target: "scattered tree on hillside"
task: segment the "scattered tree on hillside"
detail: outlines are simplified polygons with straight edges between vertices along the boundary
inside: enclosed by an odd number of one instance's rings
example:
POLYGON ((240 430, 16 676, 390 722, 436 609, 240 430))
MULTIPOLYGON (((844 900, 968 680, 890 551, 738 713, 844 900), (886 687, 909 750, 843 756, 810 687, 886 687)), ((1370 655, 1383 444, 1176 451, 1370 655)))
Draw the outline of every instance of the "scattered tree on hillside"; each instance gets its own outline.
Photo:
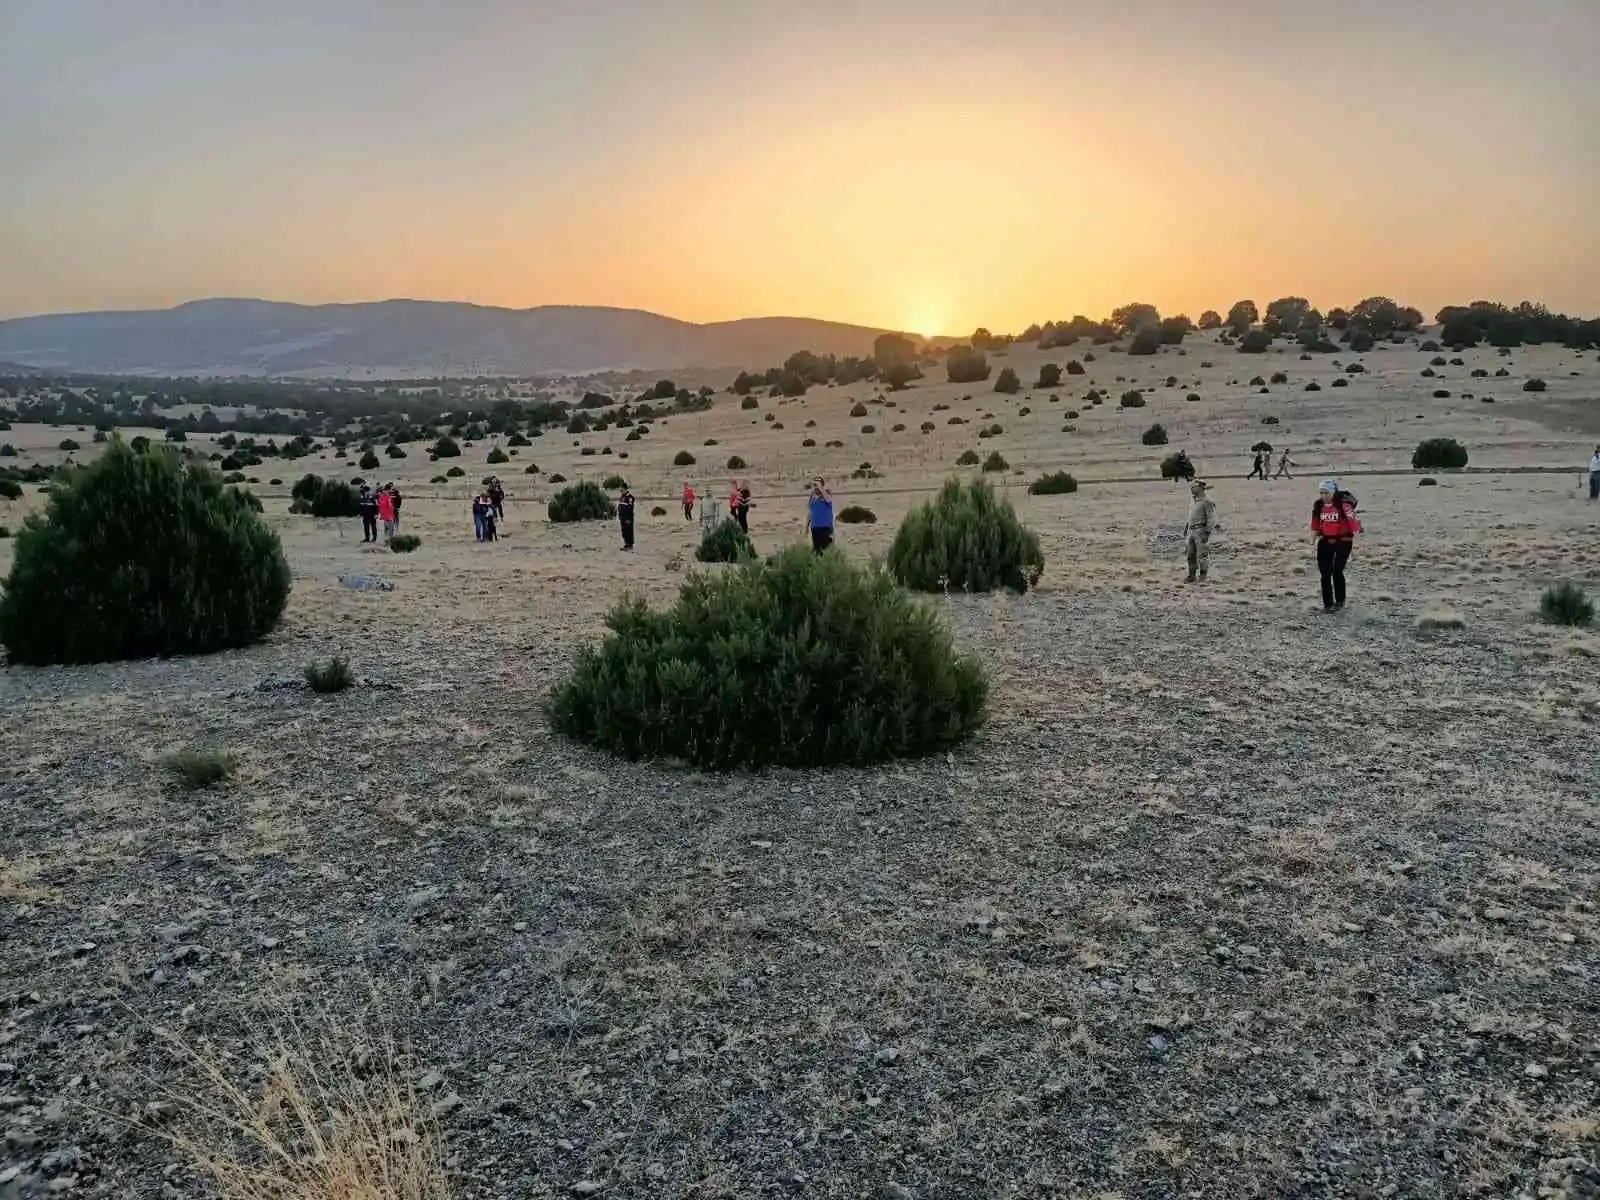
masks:
POLYGON ((1310 302, 1305 297, 1285 297, 1274 300, 1268 304, 1263 322, 1263 326, 1269 334, 1276 336, 1297 332, 1301 327, 1306 316, 1311 310, 1310 302))
POLYGON ((1207 331, 1219 328, 1223 325, 1222 317, 1214 310, 1204 310, 1199 319, 1198 328, 1203 331, 1207 331))
POLYGON ((1260 319, 1256 304, 1250 300, 1241 300, 1231 306, 1225 323, 1236 336, 1243 336, 1260 319))
POLYGON ((1147 327, 1158 327, 1161 323, 1161 317, 1156 307, 1147 303, 1135 302, 1117 307, 1111 314, 1107 322, 1118 336, 1125 337, 1147 327))

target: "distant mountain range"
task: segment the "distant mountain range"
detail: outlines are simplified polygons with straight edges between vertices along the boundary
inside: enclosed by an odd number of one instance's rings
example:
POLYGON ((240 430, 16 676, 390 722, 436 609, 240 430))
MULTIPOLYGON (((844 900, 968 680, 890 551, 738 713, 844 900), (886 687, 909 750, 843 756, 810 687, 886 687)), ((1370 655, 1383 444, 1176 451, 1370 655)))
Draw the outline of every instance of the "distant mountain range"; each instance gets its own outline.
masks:
POLYGON ((640 310, 570 306, 506 309, 461 303, 401 300, 313 306, 245 299, 210 299, 161 310, 48 315, 0 321, 0 359, 42 369, 109 374, 371 378, 437 376, 587 374, 613 370, 704 367, 766 368, 799 350, 838 355, 868 355, 882 330, 805 318, 778 317, 695 324, 640 310))

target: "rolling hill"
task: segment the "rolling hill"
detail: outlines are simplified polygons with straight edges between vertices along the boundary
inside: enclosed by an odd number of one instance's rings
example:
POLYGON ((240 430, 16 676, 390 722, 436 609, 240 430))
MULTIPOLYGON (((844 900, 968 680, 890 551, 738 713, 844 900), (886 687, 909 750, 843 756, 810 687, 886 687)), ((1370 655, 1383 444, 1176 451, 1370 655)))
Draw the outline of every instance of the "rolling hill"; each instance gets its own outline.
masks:
POLYGON ((695 324, 639 310, 570 306, 506 309, 461 303, 401 300, 314 306, 246 299, 214 299, 189 302, 171 309, 36 316, 0 321, 0 359, 39 368, 114 374, 242 376, 287 375, 355 378, 442 375, 503 375, 573 374, 641 368, 767 367, 802 349, 821 354, 866 355, 882 330, 805 318, 773 317, 695 324))

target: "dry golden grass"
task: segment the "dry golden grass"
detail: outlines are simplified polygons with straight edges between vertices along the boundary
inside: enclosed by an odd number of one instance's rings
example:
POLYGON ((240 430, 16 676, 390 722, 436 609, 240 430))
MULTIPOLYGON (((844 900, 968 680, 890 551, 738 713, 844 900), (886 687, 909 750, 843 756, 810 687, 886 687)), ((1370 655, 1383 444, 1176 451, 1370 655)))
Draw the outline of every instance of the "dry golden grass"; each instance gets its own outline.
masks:
POLYGON ((259 1056, 240 1079, 239 1058, 225 1058, 179 1044, 198 1070, 198 1091, 175 1099, 183 1115, 170 1141, 200 1172, 211 1179, 223 1200, 446 1200, 451 1194, 436 1133, 420 1095, 404 1075, 401 1055, 391 1040, 356 1041, 331 1028, 319 1033, 291 1021, 256 1048, 259 1056))

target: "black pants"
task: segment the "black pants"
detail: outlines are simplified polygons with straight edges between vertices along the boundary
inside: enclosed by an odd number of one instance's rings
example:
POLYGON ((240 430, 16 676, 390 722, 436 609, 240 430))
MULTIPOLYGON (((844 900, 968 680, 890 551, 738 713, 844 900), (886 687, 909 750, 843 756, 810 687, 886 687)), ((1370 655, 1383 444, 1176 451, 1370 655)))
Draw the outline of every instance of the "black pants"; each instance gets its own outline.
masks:
POLYGON ((1591 472, 1589 479, 1590 500, 1600 499, 1600 472, 1591 472))
POLYGON ((634 523, 632 518, 619 520, 620 529, 623 541, 623 545, 625 549, 632 549, 634 545, 634 523))
POLYGON ((1348 540, 1320 539, 1317 546, 1317 554, 1324 608, 1342 607, 1346 600, 1346 584, 1344 571, 1354 544, 1348 540))
POLYGON ((493 500, 492 505, 493 511, 496 519, 499 520, 504 518, 503 500, 493 500))
POLYGON ((812 527, 811 532, 814 552, 820 554, 833 544, 833 527, 812 527))
POLYGON ((749 506, 741 504, 735 508, 734 513, 735 518, 740 527, 744 532, 748 533, 748 514, 749 506))
POLYGON ((369 514, 363 513, 361 516, 363 528, 363 542, 375 542, 377 538, 377 519, 376 514, 369 514))
POLYGON ((693 503, 684 503, 683 508, 684 514, 686 521, 693 521, 693 503))

